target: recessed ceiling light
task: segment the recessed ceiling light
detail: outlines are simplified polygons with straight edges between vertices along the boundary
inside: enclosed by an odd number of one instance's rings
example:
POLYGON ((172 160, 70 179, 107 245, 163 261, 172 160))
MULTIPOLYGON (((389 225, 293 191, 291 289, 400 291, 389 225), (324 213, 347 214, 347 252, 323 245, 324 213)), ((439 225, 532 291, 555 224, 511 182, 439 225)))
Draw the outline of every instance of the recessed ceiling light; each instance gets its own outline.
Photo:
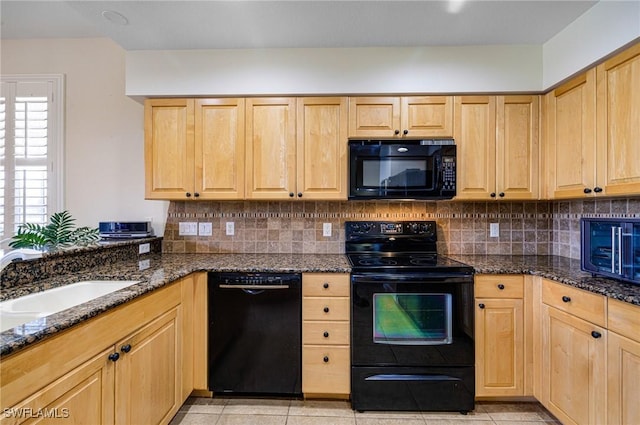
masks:
POLYGON ((110 22, 119 25, 127 25, 129 22, 127 18, 125 16, 118 12, 110 10, 106 10, 102 12, 103 19, 104 18, 110 22))

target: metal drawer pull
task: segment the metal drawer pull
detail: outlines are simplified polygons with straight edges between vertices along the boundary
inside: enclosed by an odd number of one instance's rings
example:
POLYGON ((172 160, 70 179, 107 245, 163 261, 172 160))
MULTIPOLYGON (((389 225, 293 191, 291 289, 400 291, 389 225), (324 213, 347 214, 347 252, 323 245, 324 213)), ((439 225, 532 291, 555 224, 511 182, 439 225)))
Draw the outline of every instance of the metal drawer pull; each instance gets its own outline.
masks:
POLYGON ((115 352, 117 353, 113 353, 108 356, 108 359, 114 362, 118 360, 120 356, 119 357, 119 353, 115 352))
POLYGON ((329 357, 328 356, 324 356, 323 361, 326 363, 330 362, 329 361, 329 357))
POLYGON ((597 339, 601 337, 602 336, 600 332, 594 331, 591 332, 592 337, 597 339))
POLYGON ((567 303, 571 301, 571 298, 567 296, 563 296, 562 299, 563 302, 567 303))
POLYGON ((131 348, 132 348, 130 344, 126 344, 121 347, 121 351, 125 353, 126 353, 130 352, 131 348))
POLYGON ((326 313, 330 312, 329 311, 329 307, 324 307, 323 311, 326 313))
POLYGON ((324 290, 325 289, 328 289, 329 287, 329 283, 325 282, 323 285, 324 290))
POLYGON ((505 285, 503 284, 498 284, 497 286, 499 290, 503 290, 505 289, 505 285))
POLYGON ((326 330, 323 334, 324 337, 327 338, 329 337, 329 334, 326 330))
POLYGON ((480 302, 479 307, 480 309, 484 309, 485 308, 485 304, 481 303, 480 302))

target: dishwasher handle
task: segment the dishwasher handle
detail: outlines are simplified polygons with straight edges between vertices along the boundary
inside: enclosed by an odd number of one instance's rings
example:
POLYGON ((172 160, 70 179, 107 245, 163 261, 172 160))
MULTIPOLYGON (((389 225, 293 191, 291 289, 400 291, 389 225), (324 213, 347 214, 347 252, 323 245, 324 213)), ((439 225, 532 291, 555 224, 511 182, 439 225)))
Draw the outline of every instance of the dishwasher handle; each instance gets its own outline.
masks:
POLYGON ((243 285, 241 284, 237 285, 223 284, 219 284, 218 287, 224 289, 235 289, 250 290, 254 290, 258 291, 265 290, 288 289, 290 285, 243 285))

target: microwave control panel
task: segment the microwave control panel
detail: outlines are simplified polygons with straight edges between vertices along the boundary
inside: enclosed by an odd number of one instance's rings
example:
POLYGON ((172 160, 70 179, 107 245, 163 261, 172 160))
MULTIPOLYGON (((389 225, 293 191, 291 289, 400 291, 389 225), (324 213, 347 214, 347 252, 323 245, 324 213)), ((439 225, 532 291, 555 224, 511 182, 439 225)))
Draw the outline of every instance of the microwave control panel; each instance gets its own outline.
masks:
POLYGON ((442 159, 442 166, 441 164, 442 172, 443 185, 442 189, 448 191, 456 191, 456 164, 455 157, 451 156, 443 156, 442 159))

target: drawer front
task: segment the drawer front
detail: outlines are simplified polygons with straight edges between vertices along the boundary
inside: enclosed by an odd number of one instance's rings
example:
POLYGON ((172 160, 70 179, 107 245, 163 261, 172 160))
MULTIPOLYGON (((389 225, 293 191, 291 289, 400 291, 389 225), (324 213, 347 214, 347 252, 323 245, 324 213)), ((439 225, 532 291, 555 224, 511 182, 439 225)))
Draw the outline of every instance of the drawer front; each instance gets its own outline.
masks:
POLYGON ((311 296, 318 297, 322 296, 339 297, 348 297, 350 294, 350 275, 342 273, 305 273, 303 276, 303 296, 311 296))
POLYGON ((608 329, 638 342, 640 342, 640 306, 613 299, 608 299, 608 329))
POLYGON ((303 344, 320 345, 349 345, 350 341, 350 326, 349 322, 338 322, 328 321, 326 322, 303 322, 303 327, 302 336, 303 344))
POLYGON ((479 275, 475 277, 475 289, 474 296, 477 298, 523 298, 524 294, 524 276, 520 275, 479 275))
POLYGON ((303 321, 311 320, 332 321, 349 321, 350 317, 350 311, 349 298, 327 297, 304 297, 303 302, 302 313, 303 321))
POLYGON ((606 326, 606 313, 607 309, 606 305, 607 301, 604 296, 596 294, 544 279, 543 284, 542 299, 544 303, 600 326, 606 326))
POLYGON ((303 351, 302 384, 302 393, 342 394, 350 394, 350 351, 349 347, 333 347, 329 346, 325 347, 312 347, 304 346, 303 351))

